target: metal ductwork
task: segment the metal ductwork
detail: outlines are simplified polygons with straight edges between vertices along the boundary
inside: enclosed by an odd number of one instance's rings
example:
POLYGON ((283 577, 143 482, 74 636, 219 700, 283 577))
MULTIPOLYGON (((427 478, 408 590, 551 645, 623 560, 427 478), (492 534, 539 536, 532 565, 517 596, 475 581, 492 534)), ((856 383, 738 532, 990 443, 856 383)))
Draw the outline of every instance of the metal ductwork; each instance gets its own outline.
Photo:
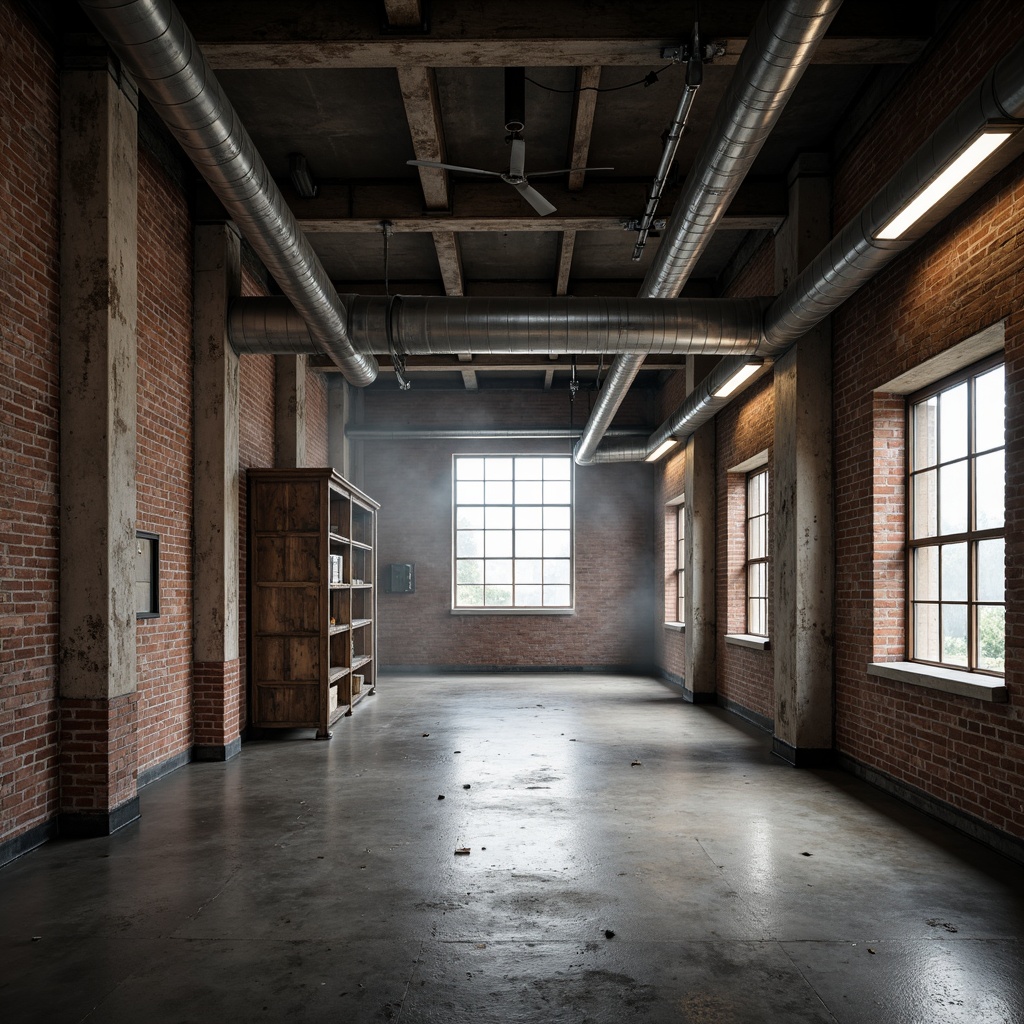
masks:
MULTIPOLYGON (((384 428, 348 426, 345 435, 352 440, 420 441, 431 440, 484 440, 495 439, 510 440, 527 439, 531 440, 574 439, 579 437, 582 428, 516 428, 510 429, 488 428, 403 428, 391 430, 384 428)), ((642 430, 617 429, 608 432, 610 436, 637 439, 642 443, 647 433, 642 430)))
POLYGON ((306 323, 321 352, 331 357, 351 383, 363 387, 376 378, 376 360, 354 350, 346 330, 346 312, 327 274, 298 225, 267 168, 174 4, 167 0, 80 0, 82 7, 164 121, 306 323))
MULTIPOLYGON (((991 121, 1024 118, 1024 40, 991 70, 979 87, 971 93, 862 210, 839 233, 770 306, 765 315, 764 340, 757 350, 759 354, 775 358, 839 307, 894 258, 918 241, 941 217, 941 211, 928 219, 923 218, 899 239, 883 241, 873 236, 991 121)), ((1015 150, 1007 146, 1001 155, 1004 165, 1014 154, 1015 150)), ((998 167, 994 157, 986 166, 990 174, 998 167)))
MULTIPOLYGON (((873 236, 991 121, 1024 119, 1024 40, 991 70, 979 86, 966 98, 921 147, 765 311, 764 337, 755 354, 777 360, 792 344, 831 314, 894 258, 918 241, 943 215, 941 210, 915 224, 915 229, 898 240, 880 241, 873 236)), ((598 452, 595 461, 641 461, 670 436, 683 439, 714 416, 731 399, 713 399, 714 390, 745 362, 740 357, 723 359, 713 372, 651 436, 641 449, 627 453, 625 445, 612 445, 598 452)), ((987 165, 989 175, 1020 151, 1019 142, 987 165)), ((962 199, 981 184, 976 180, 962 199)))
MULTIPOLYGON (((666 299, 677 297, 807 67, 816 48, 840 6, 842 0, 769 0, 759 13, 727 93, 720 106, 705 143, 693 166, 640 293, 642 297, 666 299)), ((574 454, 578 465, 594 461, 598 446, 642 364, 642 356, 629 355, 616 358, 574 454)))
MULTIPOLYGON (((344 300, 349 313, 348 328, 354 344, 363 353, 385 354, 394 349, 406 355, 610 354, 624 352, 651 354, 690 353, 751 355, 761 340, 763 300, 579 298, 491 298, 376 296, 345 295, 344 300)), ((308 353, 314 350, 303 321, 284 298, 236 299, 229 314, 229 338, 237 353, 308 353)))

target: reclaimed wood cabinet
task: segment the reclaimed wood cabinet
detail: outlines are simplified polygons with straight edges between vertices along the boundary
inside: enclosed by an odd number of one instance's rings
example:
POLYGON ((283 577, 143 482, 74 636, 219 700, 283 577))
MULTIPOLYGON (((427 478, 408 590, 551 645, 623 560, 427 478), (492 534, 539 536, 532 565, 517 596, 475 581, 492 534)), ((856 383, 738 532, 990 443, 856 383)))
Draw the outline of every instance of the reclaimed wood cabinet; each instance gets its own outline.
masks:
POLYGON ((248 471, 248 614, 251 723, 255 728, 316 728, 318 738, 329 739, 332 725, 376 689, 376 514, 380 505, 330 468, 296 469, 252 469, 248 471))

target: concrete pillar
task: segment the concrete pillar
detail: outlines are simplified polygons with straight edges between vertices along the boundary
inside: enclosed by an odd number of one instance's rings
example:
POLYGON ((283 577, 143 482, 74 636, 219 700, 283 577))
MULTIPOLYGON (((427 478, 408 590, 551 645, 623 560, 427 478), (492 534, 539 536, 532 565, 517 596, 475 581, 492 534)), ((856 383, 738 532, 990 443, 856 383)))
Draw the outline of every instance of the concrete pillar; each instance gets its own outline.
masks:
POLYGON ((137 95, 131 82, 121 81, 104 56, 99 62, 78 61, 61 75, 61 428, 60 611, 60 829, 62 835, 105 835, 139 817, 138 798, 135 561, 136 500, 137 254, 137 95))
POLYGON ((344 477, 349 479, 351 470, 351 444, 346 435, 346 427, 349 421, 350 409, 350 386, 340 374, 329 374, 328 379, 328 440, 329 458, 331 466, 344 477))
MULTIPOLYGON (((821 764, 830 760, 833 743, 833 606, 834 580, 832 478, 832 387, 830 326, 828 320, 800 340, 774 366, 774 498, 772 512, 772 568, 775 611, 773 636, 775 699, 773 751, 796 766, 821 764)), ((830 239, 830 186, 822 159, 804 157, 791 175, 788 219, 776 239, 776 288, 781 290, 830 239)))
MULTIPOLYGON (((695 703, 714 703, 716 691, 716 626, 715 593, 716 512, 715 473, 716 438, 714 421, 696 429, 687 442, 684 473, 685 512, 684 566, 687 584, 684 600, 685 627, 684 644, 684 694, 695 703)), ((687 357, 687 394, 700 383, 718 360, 710 357, 687 357)))
POLYGON ((277 355, 275 359, 275 465, 280 468, 303 468, 306 464, 306 385, 307 359, 305 355, 277 355))
POLYGON ((239 675, 239 360, 227 340, 227 313, 229 302, 241 292, 240 239, 232 226, 223 222, 200 225, 195 230, 194 289, 194 538, 194 671, 193 694, 194 732, 193 759, 225 761, 240 750, 240 714, 244 691, 239 675))

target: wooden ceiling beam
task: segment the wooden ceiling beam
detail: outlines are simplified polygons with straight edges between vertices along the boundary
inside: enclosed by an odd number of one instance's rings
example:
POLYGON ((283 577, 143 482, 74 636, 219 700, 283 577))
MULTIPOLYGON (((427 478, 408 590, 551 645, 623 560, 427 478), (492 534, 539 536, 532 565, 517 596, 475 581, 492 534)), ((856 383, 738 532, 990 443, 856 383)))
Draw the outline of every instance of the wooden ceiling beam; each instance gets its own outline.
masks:
MULTIPOLYGON (((662 51, 679 46, 684 33, 677 31, 654 36, 631 38, 550 38, 443 38, 433 31, 427 36, 384 36, 377 38, 241 41, 204 38, 197 33, 205 55, 215 70, 303 69, 318 70, 412 66, 425 67, 505 67, 509 66, 548 67, 654 67, 662 62, 662 51)), ((868 33, 841 37, 826 36, 816 50, 811 62, 820 65, 908 64, 918 57, 928 41, 922 34, 888 37, 868 33)), ((725 66, 735 66, 748 39, 744 35, 706 37, 721 50, 714 63, 725 66)))
MULTIPOLYGON (((292 201, 292 208, 304 231, 310 234, 380 233, 382 220, 390 222, 393 233, 416 232, 530 231, 534 232, 599 231, 624 230, 624 225, 642 214, 647 190, 644 182, 628 183, 590 179, 584 192, 571 193, 565 185, 539 181, 538 188, 557 208, 555 213, 543 218, 531 214, 520 196, 504 183, 453 182, 451 212, 424 210, 421 189, 412 182, 389 185, 338 186, 322 185, 317 199, 292 201)), ((721 222, 721 230, 774 230, 782 223, 788 210, 784 184, 776 181, 750 181, 743 185, 721 222)), ((670 211, 678 196, 679 187, 665 190, 663 208, 670 211)))
MULTIPOLYGON (((585 66, 577 70, 577 82, 574 100, 572 137, 568 158, 568 168, 584 168, 587 163, 594 121, 601 70, 601 66, 585 66)), ((585 176, 583 170, 573 170, 568 179, 568 188, 570 192, 577 192, 582 189, 585 176)))
POLYGON ((567 294, 570 279, 572 260, 576 237, 576 230, 570 229, 563 231, 560 240, 557 273, 555 291, 555 296, 563 296, 567 294))
MULTIPOLYGON (((476 374, 491 372, 538 372, 550 373, 561 372, 570 373, 572 369, 572 357, 560 356, 553 360, 546 356, 526 356, 518 358, 507 356, 471 356, 472 370, 466 366, 466 361, 456 356, 407 356, 405 368, 411 372, 476 374)), ((648 357, 641 368, 646 371, 677 371, 685 368, 685 356, 671 356, 659 355, 648 357)), ((577 372, 595 373, 602 363, 599 356, 576 356, 577 372)), ((309 361, 309 367, 325 373, 341 372, 328 357, 311 357, 309 361)), ((388 356, 378 356, 380 371, 388 373, 395 372, 388 356)), ((604 362, 607 368, 608 362, 607 357, 604 362)))
MULTIPOLYGON (((435 76, 433 68, 417 66, 399 66, 397 70, 399 83, 416 159, 442 162, 446 160, 442 123, 435 76)), ((425 208, 429 210, 447 210, 451 203, 448 173, 442 169, 418 167, 425 208)))

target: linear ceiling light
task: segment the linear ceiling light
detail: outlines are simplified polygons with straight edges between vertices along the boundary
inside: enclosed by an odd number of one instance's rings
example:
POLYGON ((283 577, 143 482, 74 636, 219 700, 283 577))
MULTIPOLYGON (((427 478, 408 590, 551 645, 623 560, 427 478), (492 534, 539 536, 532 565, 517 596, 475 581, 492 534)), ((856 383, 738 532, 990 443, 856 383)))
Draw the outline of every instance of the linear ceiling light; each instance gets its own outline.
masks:
POLYGON ((650 454, 646 457, 645 461, 651 463, 656 461, 679 443, 677 439, 673 437, 669 437, 663 442, 650 454))
POLYGON ((718 388, 713 393, 713 398, 726 398, 739 388, 742 384, 761 368, 764 360, 759 359, 750 361, 740 367, 718 388))
POLYGON ((883 240, 895 240, 911 228, 920 218, 939 202, 972 172, 1017 132, 1019 128, 1003 126, 992 126, 986 128, 950 163, 924 188, 911 199, 874 237, 883 240))

